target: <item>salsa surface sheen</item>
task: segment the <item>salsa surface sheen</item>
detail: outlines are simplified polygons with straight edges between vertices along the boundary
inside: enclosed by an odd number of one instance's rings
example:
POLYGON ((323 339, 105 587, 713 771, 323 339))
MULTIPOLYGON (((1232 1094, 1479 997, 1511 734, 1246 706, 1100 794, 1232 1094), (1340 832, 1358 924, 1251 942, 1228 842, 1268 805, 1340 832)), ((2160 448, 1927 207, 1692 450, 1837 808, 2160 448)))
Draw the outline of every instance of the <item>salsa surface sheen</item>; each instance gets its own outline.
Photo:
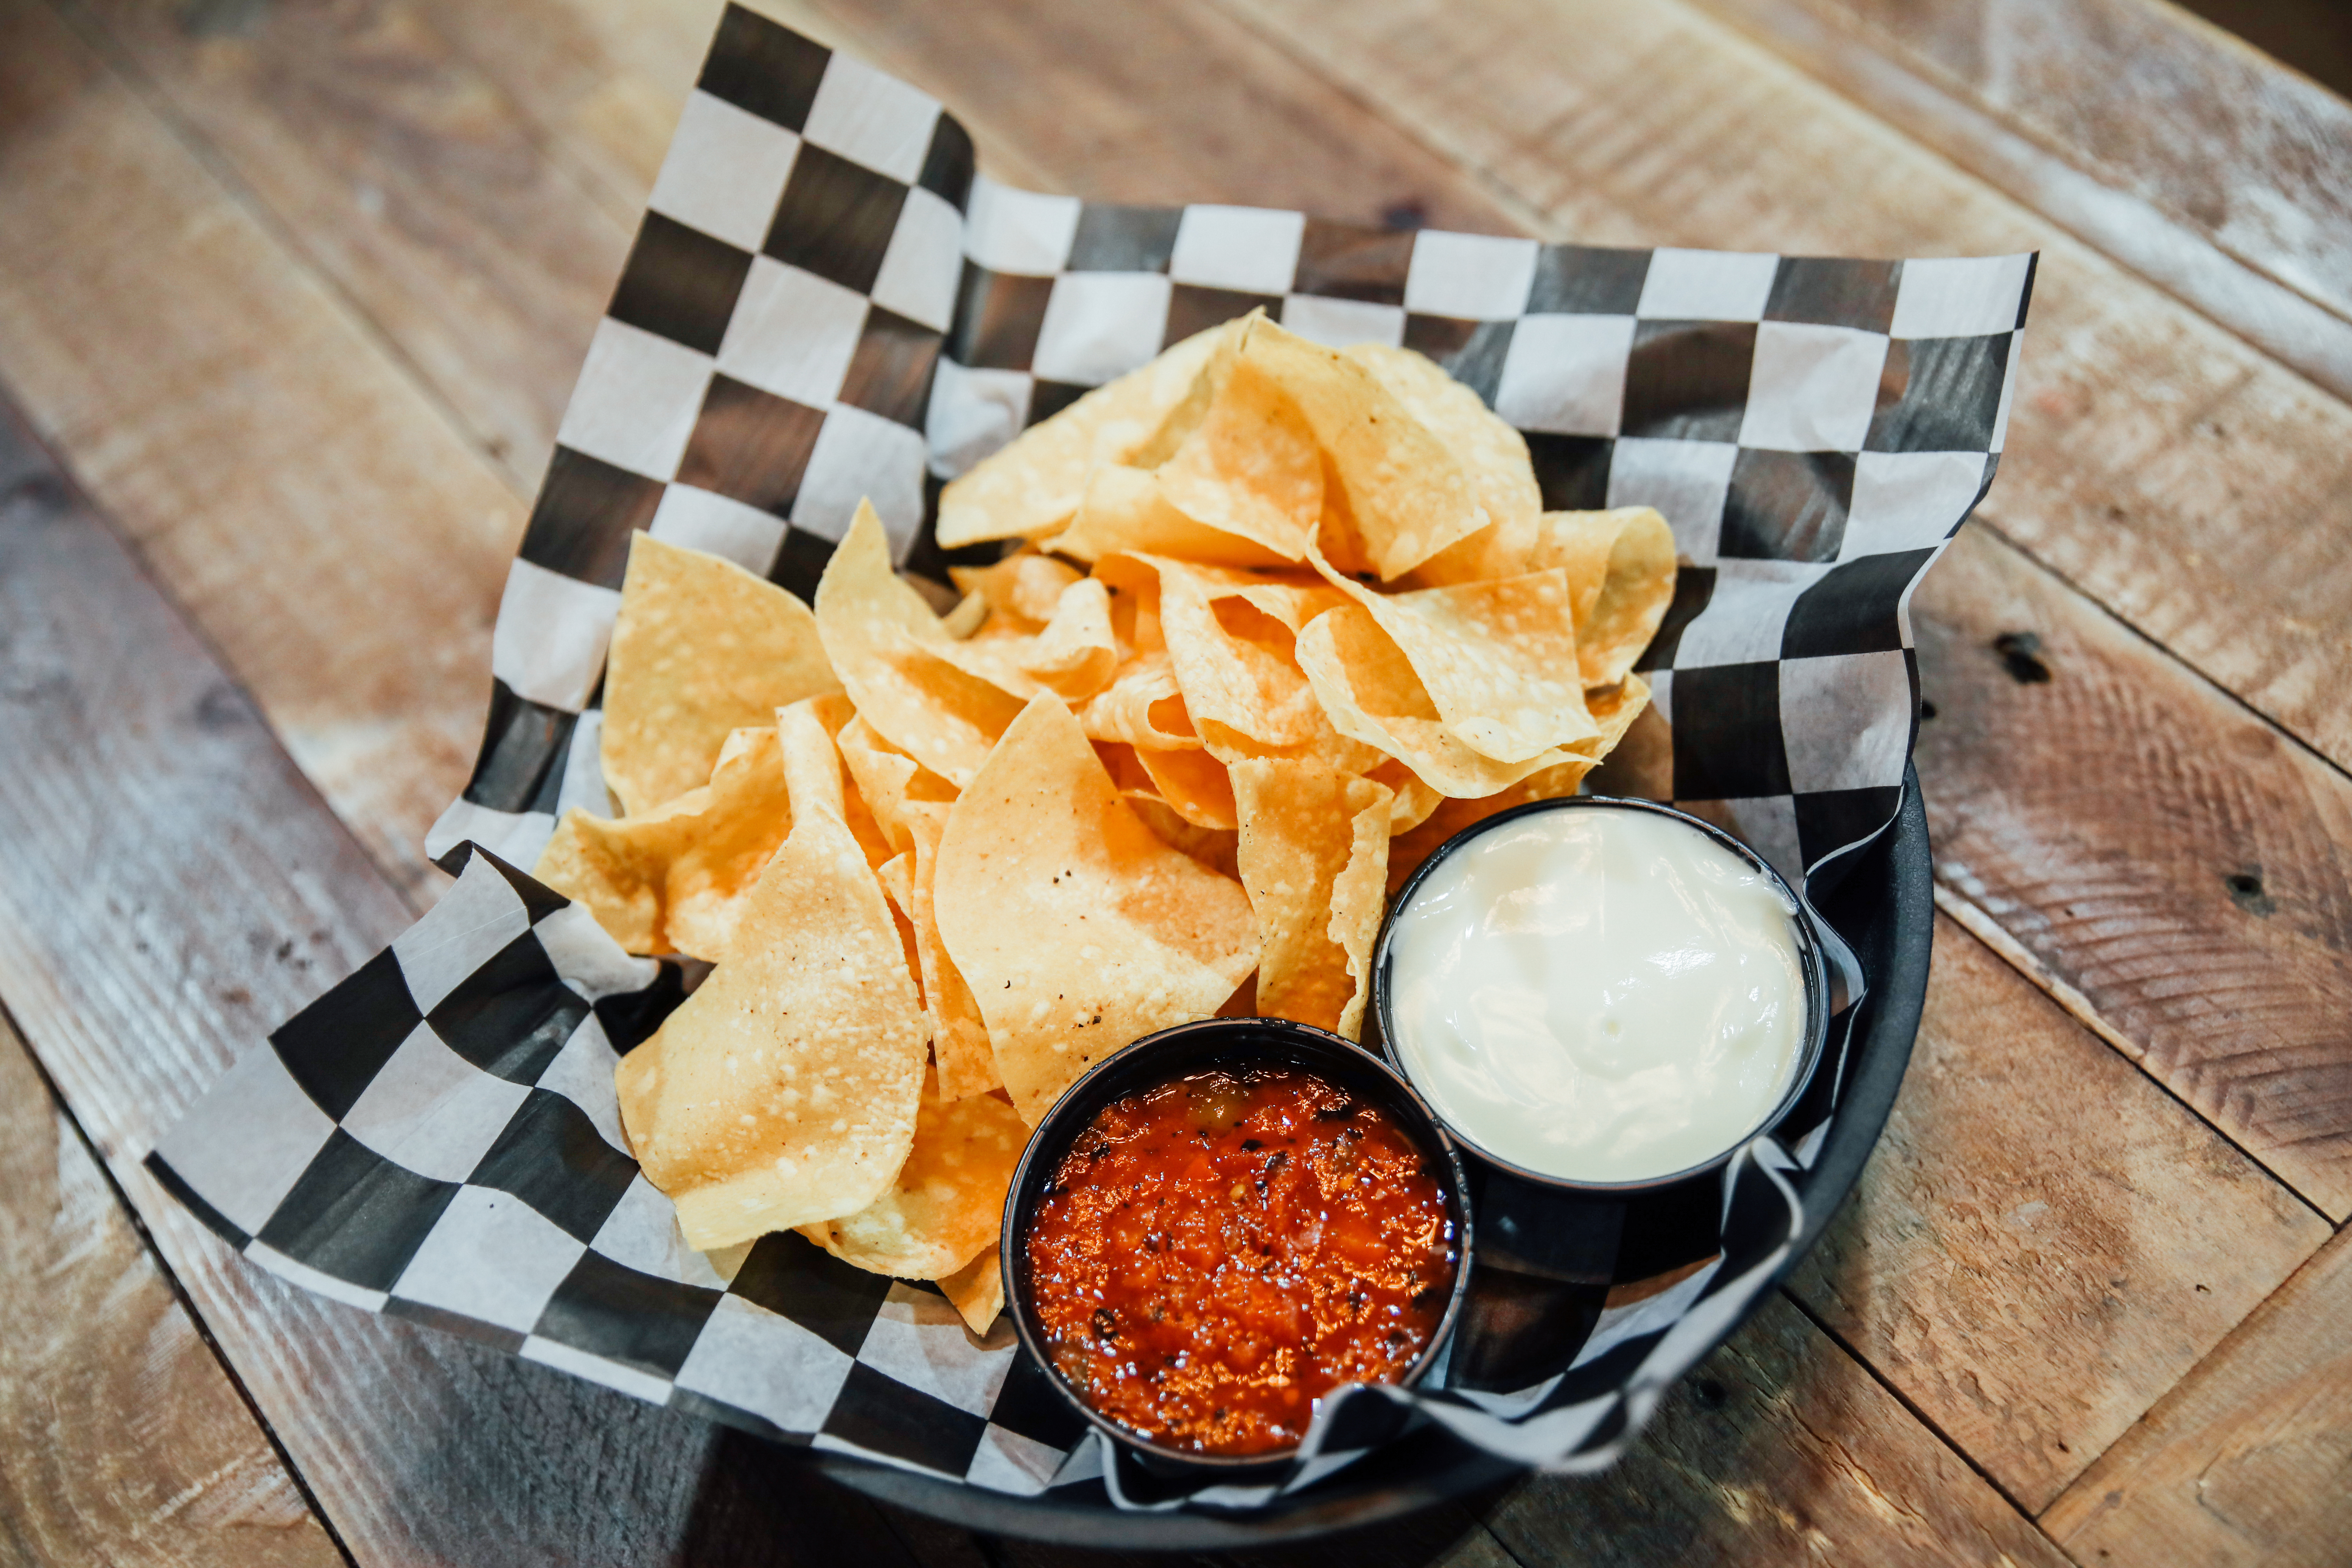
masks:
POLYGON ((1438 1328, 1457 1268, 1456 1240, 1435 1163, 1386 1115, 1320 1078, 1291 1068, 1195 1073, 1105 1106, 1065 1155, 1034 1215, 1025 1242, 1033 1300, 1053 1362, 1095 1409, 1164 1447, 1220 1455, 1251 1455, 1295 1446, 1305 1436, 1318 1396, 1340 1384, 1397 1382, 1438 1328))

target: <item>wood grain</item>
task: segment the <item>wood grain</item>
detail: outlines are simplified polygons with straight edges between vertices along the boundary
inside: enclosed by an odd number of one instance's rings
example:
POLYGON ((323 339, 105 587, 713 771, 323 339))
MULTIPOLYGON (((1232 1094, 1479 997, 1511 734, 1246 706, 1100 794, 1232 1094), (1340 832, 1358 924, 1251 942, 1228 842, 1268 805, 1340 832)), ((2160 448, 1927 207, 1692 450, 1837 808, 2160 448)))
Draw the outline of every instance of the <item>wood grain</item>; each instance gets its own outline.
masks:
POLYGON ((202 142, 306 262, 345 296, 451 410, 473 445, 491 455, 519 494, 535 489, 592 330, 618 277, 634 225, 600 206, 574 173, 550 157, 536 125, 444 36, 430 11, 404 0, 195 6, 143 0, 73 0, 73 13, 122 50, 151 101, 202 142))
POLYGON ((912 1561, 875 1509, 764 1444, 725 1442, 707 1425, 464 1341, 324 1301, 245 1264, 157 1187, 138 1163, 163 1129, 247 1047, 407 925, 410 909, 308 786, 254 709, 13 416, 0 421, 0 996, 341 1538, 362 1561, 526 1563, 912 1561))
POLYGON ((1917 755, 1941 882, 1989 915, 2051 973, 2086 998, 2147 1069, 2336 1219, 2352 1210, 2352 781, 1990 538, 1969 530, 1927 579, 1913 605, 1924 695, 1937 715, 1921 725, 1917 755))
POLYGON ((2352 394, 2352 323, 2341 310, 2340 260, 2326 259, 2330 216, 2342 201, 2321 153, 2347 116, 2341 101, 2175 9, 2144 0, 2054 0, 2047 5, 1962 5, 1945 0, 1696 0, 1802 69, 2339 396, 2352 394))
POLYGON ((304 267, 37 0, 0 0, 0 374, 252 690, 289 749, 378 858, 413 893, 438 881, 421 858, 421 834, 466 779, 487 700, 489 629, 523 517, 520 501, 340 297, 304 267))
POLYGON ((1629 6, 1590 0, 1384 0, 1332 9, 1300 0, 1220 0, 1490 184, 1540 232, 1605 244, 1676 244, 1830 254, 1926 255, 2044 249, 2002 472, 1986 510, 2015 540, 2214 679, 2340 761, 2352 760, 2352 710, 2334 699, 2352 672, 2352 556, 2317 519, 2339 518, 2352 480, 2352 409, 1727 27, 1676 0, 1629 6))
POLYGON ((1927 1008, 1901 1097, 1855 1194, 1790 1280, 1790 1290, 2021 1505, 2038 1512, 2331 1236, 2328 1224, 1950 921, 1940 920, 1927 1008))
POLYGON ((0 1560, 14 1564, 86 1563, 230 1568, 322 1568, 343 1561, 122 1213, 105 1177, 5 1021, 0 1019, 0 1560))
POLYGON ((1742 1330, 1665 1396, 1654 1424, 1618 1468, 1597 1479, 1537 1478, 1488 1517, 1496 1538, 1525 1568, 1631 1568, 1664 1563, 1737 1563, 1752 1568, 1795 1563, 2061 1565, 2066 1559, 2025 1519, 1785 1300, 1774 1296, 1742 1330))
POLYGON ((2220 249, 2343 317, 2352 317, 2352 166, 2342 154, 2352 139, 2352 103, 2174 6, 2143 0, 1780 0, 1856 34, 1866 47, 1908 65, 2081 168, 2107 191, 2137 196, 2202 234, 2220 249))
POLYGON ((2342 1563, 2352 1531, 2352 1232, 2332 1242, 2090 1470, 2043 1517, 2044 1525, 2084 1565, 2160 1562, 2207 1568, 2257 1563, 2275 1568, 2323 1568, 2342 1563))

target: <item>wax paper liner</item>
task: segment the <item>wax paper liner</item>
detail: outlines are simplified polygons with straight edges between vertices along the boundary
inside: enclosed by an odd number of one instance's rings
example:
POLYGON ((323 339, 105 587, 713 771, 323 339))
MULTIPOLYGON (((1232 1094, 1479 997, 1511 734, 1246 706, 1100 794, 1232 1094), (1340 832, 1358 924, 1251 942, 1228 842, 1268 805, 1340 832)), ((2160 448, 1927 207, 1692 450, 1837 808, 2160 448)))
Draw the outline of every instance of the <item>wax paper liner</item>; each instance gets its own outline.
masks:
POLYGON ((1982 495, 1998 465, 2033 258, 1884 261, 1593 247, 1431 231, 1387 231, 1254 207, 1127 207, 1026 193, 976 175, 970 137, 934 100, 868 65, 730 7, 688 101, 607 316, 599 324, 504 593, 493 643, 494 702, 475 775, 427 839, 457 882, 411 931, 244 1058, 149 1158, 157 1177, 256 1263, 341 1301, 456 1331, 634 1394, 763 1434, 997 1489, 1142 1509, 1264 1506, 1423 1422, 1528 1466, 1600 1468, 1638 1433, 1663 1388, 1725 1335, 1786 1261, 1803 1218, 1788 1173, 1811 1162, 1832 1115, 1851 983, 1819 1089, 1784 1126, 1743 1151, 1723 1181, 1715 1257, 1669 1276, 1623 1279, 1525 1389, 1364 1389, 1328 1400, 1286 1477, 1185 1495, 1106 1458, 1000 1324, 975 1338, 935 1289, 859 1272, 791 1234, 765 1237, 729 1271, 683 1246, 668 1202, 639 1175, 618 1124, 612 1068, 684 994, 680 969, 624 955, 585 913, 525 875, 566 808, 610 809, 598 766, 598 685, 632 530, 717 552, 807 596, 860 498, 870 496, 910 574, 944 574, 927 527, 939 486, 1036 420, 1198 329, 1261 306, 1293 331, 1329 342, 1400 342, 1430 354, 1526 433, 1549 509, 1653 504, 1671 521, 1684 563, 1673 610, 1641 667, 1671 728, 1671 798, 1731 826, 1801 884, 1892 822, 1915 734, 1917 683, 1906 609, 1912 588, 1982 495))

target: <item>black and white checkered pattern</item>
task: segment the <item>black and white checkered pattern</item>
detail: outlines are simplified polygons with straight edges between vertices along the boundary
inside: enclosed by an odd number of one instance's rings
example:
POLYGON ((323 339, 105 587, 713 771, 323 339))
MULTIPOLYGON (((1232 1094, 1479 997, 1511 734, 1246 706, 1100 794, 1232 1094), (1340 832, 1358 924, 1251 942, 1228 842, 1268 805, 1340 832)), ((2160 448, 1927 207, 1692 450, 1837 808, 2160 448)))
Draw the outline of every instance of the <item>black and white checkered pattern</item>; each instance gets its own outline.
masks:
POLYGON ((786 1441, 839 1449, 1004 1491, 1087 1497, 1121 1508, 1254 1505, 1325 1477, 1422 1415, 1513 1460, 1574 1470, 1605 1466, 1639 1430, 1660 1392, 1728 1331, 1787 1258, 1803 1218, 1788 1175, 1822 1147, 1841 1074, 1826 1069, 1780 1141, 1757 1139, 1725 1180, 1721 1257, 1672 1289, 1610 1312, 1535 1386, 1514 1393, 1363 1390, 1330 1403, 1280 1485, 1172 1496, 1087 1436, 1005 1329, 974 1341, 938 1291, 850 1269, 795 1236, 768 1236, 729 1268, 686 1248, 667 1202, 639 1175, 620 1131, 612 1068, 684 995, 678 969, 625 956, 583 910, 523 875, 570 805, 606 812, 595 697, 632 528, 717 552, 806 595, 860 495, 872 496, 909 569, 938 566, 925 524, 934 489, 1031 424, 1193 331, 1258 306, 1319 342, 1402 343, 1431 354, 1527 434, 1549 507, 1657 506, 1685 556, 1676 601, 1644 667, 1675 733, 1674 795, 1727 816, 1795 880, 1892 821, 1916 728, 1908 595, 1989 484, 2000 447, 2032 258, 1885 262, 1559 246, 1481 236, 1378 231, 1256 208, 1127 208, 1020 192, 972 175, 970 140, 929 98, 745 11, 727 12, 607 319, 599 329, 500 609, 491 720, 473 779, 427 841, 459 879, 431 914, 243 1060, 150 1157, 158 1177, 256 1262, 342 1301, 429 1321, 629 1392, 786 1441))

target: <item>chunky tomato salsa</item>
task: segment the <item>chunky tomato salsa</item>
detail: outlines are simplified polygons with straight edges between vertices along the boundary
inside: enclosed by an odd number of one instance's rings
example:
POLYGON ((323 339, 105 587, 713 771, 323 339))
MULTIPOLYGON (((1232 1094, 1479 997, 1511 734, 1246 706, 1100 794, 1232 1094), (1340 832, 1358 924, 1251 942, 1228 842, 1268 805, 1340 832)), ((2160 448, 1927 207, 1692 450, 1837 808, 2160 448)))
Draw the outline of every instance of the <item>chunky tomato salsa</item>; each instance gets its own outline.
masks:
POLYGON ((1339 1384, 1397 1382, 1439 1327, 1457 1267, 1456 1242, 1435 1163, 1381 1111, 1304 1070, 1255 1069, 1203 1072, 1121 1099, 1101 1110, 1064 1157, 1035 1211, 1025 1242, 1032 1295, 1053 1361, 1095 1409, 1165 1447, 1221 1455, 1254 1455, 1297 1445, 1310 1424, 1317 1397, 1339 1384))

